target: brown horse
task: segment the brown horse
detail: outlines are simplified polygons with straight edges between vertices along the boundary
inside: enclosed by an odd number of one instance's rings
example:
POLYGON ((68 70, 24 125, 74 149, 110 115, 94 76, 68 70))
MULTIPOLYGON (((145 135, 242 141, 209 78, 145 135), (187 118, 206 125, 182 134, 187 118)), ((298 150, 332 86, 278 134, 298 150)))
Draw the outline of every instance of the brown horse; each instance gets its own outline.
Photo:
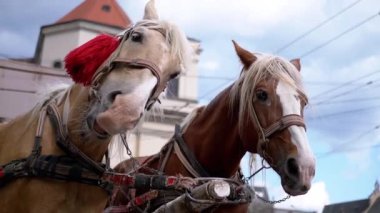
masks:
MULTIPOLYGON (((158 171, 162 169, 165 175, 179 175, 195 177, 199 176, 220 177, 229 178, 235 176, 239 170, 240 162, 246 152, 260 154, 280 176, 283 188, 289 195, 299 195, 304 194, 309 190, 315 171, 315 160, 308 143, 303 116, 303 111, 307 101, 302 85, 300 74, 300 63, 298 59, 289 61, 277 56, 254 54, 240 47, 234 41, 235 49, 244 67, 238 80, 223 91, 206 106, 198 108, 186 119, 179 135, 175 135, 172 139, 161 151, 158 155, 148 158, 137 173, 147 172, 146 166, 158 171)), ((217 212, 247 212, 248 203, 243 205, 230 205, 219 207, 217 212)), ((123 188, 115 191, 113 206, 124 205, 128 202, 125 197, 127 190, 123 188)), ((116 168, 123 172, 129 172, 130 161, 124 161, 116 168)))
POLYGON ((133 26, 117 37, 102 36, 87 43, 86 48, 80 47, 68 55, 66 63, 72 63, 69 72, 76 84, 66 89, 54 91, 31 111, 8 122, 0 124, 0 212, 101 212, 106 205, 108 194, 100 187, 106 187, 97 178, 101 176, 105 169, 100 163, 105 155, 113 136, 133 128, 142 115, 157 99, 169 80, 179 74, 189 60, 190 47, 185 36, 175 25, 158 19, 153 2, 149 2, 145 9, 144 19, 133 26), (112 46, 115 41, 118 45, 105 57, 105 61, 96 61, 100 52, 112 46), (93 71, 87 67, 89 63, 101 63, 93 71), (91 47, 92 55, 84 51, 91 47), (82 54, 85 59, 77 59, 82 54), (109 44, 103 43, 99 46, 105 39, 109 44))

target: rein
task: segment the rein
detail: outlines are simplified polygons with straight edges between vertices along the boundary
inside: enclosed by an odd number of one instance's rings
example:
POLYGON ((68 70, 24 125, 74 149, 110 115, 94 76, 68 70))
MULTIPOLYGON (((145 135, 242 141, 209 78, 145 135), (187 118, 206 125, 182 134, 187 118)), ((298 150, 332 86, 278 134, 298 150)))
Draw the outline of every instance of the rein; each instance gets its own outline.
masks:
MULTIPOLYGON (((262 162, 261 160, 262 166, 260 168, 249 176, 244 178, 245 183, 247 183, 256 175, 264 169, 269 169, 272 167, 270 166, 265 166, 264 163, 264 158, 262 158, 262 162)), ((288 195, 281 199, 272 201, 264 198, 257 194, 256 197, 262 201, 269 204, 275 204, 280 203, 285 201, 291 197, 292 196, 288 195)))
POLYGON ((189 192, 191 188, 185 188, 181 190, 167 188, 163 190, 156 190, 151 187, 150 190, 139 196, 132 196, 127 205, 109 207, 106 212, 116 213, 121 212, 130 212, 134 210, 138 210, 141 212, 154 209, 175 199, 184 194, 187 200, 193 203, 204 204, 215 206, 224 205, 233 205, 247 203, 251 201, 253 192, 245 187, 241 172, 239 170, 236 174, 229 178, 214 178, 206 171, 196 158, 183 139, 179 124, 176 125, 174 135, 167 145, 162 148, 159 154, 152 158, 148 159, 137 168, 133 169, 136 174, 141 169, 146 169, 147 165, 153 160, 158 158, 159 160, 158 170, 150 171, 156 174, 163 175, 167 163, 169 158, 172 153, 176 154, 182 164, 193 177, 194 178, 184 177, 196 182, 200 185, 213 180, 223 180, 230 184, 231 190, 235 192, 225 200, 202 200, 192 197, 189 192), (146 205, 145 211, 138 206, 146 205))

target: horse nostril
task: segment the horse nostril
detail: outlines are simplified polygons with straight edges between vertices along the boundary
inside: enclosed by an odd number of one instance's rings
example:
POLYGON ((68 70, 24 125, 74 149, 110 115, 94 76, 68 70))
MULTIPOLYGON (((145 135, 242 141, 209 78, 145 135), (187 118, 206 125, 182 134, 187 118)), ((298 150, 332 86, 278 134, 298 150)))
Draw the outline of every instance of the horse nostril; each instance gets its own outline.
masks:
POLYGON ((289 158, 291 159, 288 159, 287 164, 287 170, 290 176, 291 175, 295 177, 299 177, 299 169, 297 161, 293 158, 289 158))
POLYGON ((117 95, 122 94, 122 92, 118 90, 119 91, 115 91, 111 92, 108 96, 108 99, 111 103, 114 102, 115 99, 117 95))
POLYGON ((310 185, 303 185, 301 188, 302 193, 303 192, 306 192, 310 189, 310 185))

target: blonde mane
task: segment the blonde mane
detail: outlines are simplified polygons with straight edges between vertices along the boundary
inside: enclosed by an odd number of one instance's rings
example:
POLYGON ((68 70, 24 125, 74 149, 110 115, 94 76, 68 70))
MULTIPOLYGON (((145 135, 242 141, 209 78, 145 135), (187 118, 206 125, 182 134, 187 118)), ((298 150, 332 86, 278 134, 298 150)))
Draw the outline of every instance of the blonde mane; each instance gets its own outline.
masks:
POLYGON ((253 112, 254 110, 253 101, 252 101, 255 97, 255 90, 258 83, 263 80, 270 78, 274 78, 284 82, 288 84, 296 90, 297 90, 303 99, 304 97, 307 103, 307 98, 302 82, 300 72, 287 60, 278 56, 257 54, 258 58, 247 70, 243 70, 239 78, 234 84, 230 92, 230 105, 232 110, 234 106, 239 106, 239 128, 241 128, 243 124, 246 120, 244 116, 248 114, 250 121, 254 121, 254 116, 253 112))
POLYGON ((177 57, 184 71, 190 66, 191 60, 191 51, 189 43, 184 33, 175 25, 167 21, 161 20, 143 20, 136 23, 134 27, 140 26, 159 31, 165 36, 166 40, 170 47, 170 53, 171 59, 175 60, 177 57))

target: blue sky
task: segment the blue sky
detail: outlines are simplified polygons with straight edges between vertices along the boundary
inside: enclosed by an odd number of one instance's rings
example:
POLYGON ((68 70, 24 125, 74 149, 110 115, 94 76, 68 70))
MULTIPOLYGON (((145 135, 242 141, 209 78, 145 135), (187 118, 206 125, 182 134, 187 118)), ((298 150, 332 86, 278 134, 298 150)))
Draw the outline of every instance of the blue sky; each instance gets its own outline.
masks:
MULTIPOLYGON (((280 206, 289 207, 293 206, 305 209, 319 209, 325 204, 366 198, 372 191, 376 179, 380 178, 380 129, 376 128, 380 123, 380 17, 380 1, 376 0, 268 0, 264 1, 256 0, 156 0, 159 14, 161 17, 176 23, 189 36, 200 40, 203 51, 200 58, 199 69, 199 97, 201 103, 206 103, 236 78, 241 67, 232 47, 231 39, 235 40, 247 49, 258 52, 273 53, 293 40, 351 5, 350 8, 308 35, 277 54, 289 59, 301 57, 303 79, 310 98, 310 104, 306 110, 307 130, 311 146, 317 157, 317 169, 313 187, 307 195, 293 198, 280 206), (322 154, 333 150, 330 154, 322 154), (311 50, 310 54, 302 56, 311 50)), ((54 1, 50 0, 28 1, 0 1, 0 55, 12 57, 31 57, 34 53, 40 26, 53 23, 81 2, 80 0, 54 1)), ((145 1, 126 0, 119 2, 132 20, 136 21, 142 17, 145 1)), ((257 178, 259 182, 266 182, 271 196, 280 199, 284 194, 279 185, 279 178, 270 171, 266 171, 266 181, 262 181, 261 174, 257 178)))

